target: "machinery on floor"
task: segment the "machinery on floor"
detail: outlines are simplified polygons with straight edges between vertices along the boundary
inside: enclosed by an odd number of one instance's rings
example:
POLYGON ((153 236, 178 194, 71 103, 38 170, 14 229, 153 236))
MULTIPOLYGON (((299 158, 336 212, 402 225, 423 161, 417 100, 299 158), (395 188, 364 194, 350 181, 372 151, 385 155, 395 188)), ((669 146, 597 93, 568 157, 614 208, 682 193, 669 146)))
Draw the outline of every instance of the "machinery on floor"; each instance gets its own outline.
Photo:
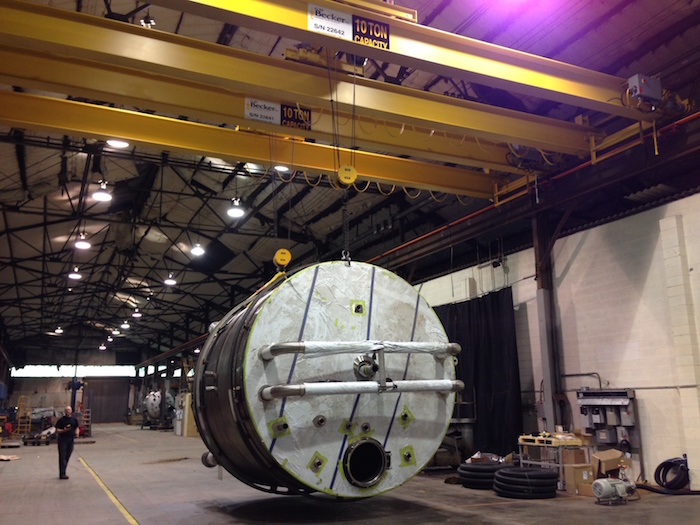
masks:
POLYGON ((172 423, 175 407, 175 402, 173 396, 167 391, 164 397, 160 390, 156 390, 150 392, 145 398, 143 402, 143 411, 144 417, 142 421, 142 426, 148 426, 151 428, 174 428, 172 423))
POLYGON ((627 502, 629 497, 635 493, 636 489, 635 483, 624 476, 619 478, 606 478, 596 479, 592 485, 592 490, 593 494, 597 499, 596 503, 614 504, 627 502))
POLYGON ((390 491, 412 478, 429 462, 442 442, 453 413, 455 393, 465 386, 455 378, 454 356, 460 351, 459 345, 449 342, 438 317, 414 287, 390 271, 365 263, 334 261, 309 266, 291 274, 279 273, 271 282, 216 323, 201 352, 195 374, 195 415, 200 434, 208 449, 202 459, 206 466, 219 465, 245 483, 260 490, 280 494, 309 494, 318 492, 340 498, 363 498, 390 491))

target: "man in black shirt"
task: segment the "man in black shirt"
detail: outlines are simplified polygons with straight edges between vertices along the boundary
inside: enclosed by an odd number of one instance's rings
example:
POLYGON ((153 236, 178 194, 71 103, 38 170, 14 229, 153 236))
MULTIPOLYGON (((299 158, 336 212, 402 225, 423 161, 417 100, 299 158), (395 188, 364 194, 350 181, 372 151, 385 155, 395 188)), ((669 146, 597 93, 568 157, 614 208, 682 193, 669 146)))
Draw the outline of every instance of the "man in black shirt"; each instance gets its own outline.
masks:
POLYGON ((58 420, 55 424, 57 436, 59 459, 59 479, 70 479, 66 474, 66 468, 74 446, 74 437, 78 437, 79 433, 79 424, 76 418, 72 416, 72 407, 68 406, 65 409, 65 415, 58 420))

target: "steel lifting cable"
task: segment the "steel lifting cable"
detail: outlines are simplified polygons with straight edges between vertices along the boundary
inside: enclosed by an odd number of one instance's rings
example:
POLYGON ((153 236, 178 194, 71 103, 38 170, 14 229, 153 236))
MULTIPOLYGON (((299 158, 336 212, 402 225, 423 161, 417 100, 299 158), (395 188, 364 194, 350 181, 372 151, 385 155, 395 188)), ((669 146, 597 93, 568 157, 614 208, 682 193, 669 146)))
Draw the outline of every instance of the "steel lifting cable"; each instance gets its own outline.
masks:
POLYGON ((338 98, 337 92, 334 99, 334 88, 331 71, 331 63, 330 50, 326 47, 326 57, 329 89, 331 116, 331 123, 333 142, 332 146, 335 148, 334 165, 334 170, 336 174, 340 165, 340 135, 337 111, 337 96, 338 98))
MULTIPOLYGON (((349 199, 347 186, 343 187, 342 206, 342 223, 344 248, 342 252, 342 260, 349 265, 351 261, 349 241, 349 222, 348 203, 349 199)), ((351 144, 350 163, 353 167, 355 163, 356 137, 356 82, 357 74, 355 61, 353 59, 353 78, 352 105, 351 144)), ((368 184, 365 189, 370 185, 368 184)), ((340 167, 339 159, 338 163, 340 167)))
POLYGON ((349 241, 349 216, 347 207, 348 201, 348 192, 347 188, 343 188, 342 207, 342 224, 343 234, 344 248, 342 252, 342 260, 346 262, 349 266, 351 260, 350 256, 349 241))

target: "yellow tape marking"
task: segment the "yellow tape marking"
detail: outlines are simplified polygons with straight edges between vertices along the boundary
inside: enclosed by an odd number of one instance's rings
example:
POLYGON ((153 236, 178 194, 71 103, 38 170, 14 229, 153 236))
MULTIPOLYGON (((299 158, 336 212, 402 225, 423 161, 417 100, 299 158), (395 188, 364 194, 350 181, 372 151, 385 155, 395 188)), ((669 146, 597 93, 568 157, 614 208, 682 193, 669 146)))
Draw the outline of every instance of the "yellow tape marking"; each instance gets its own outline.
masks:
POLYGON ((130 525, 139 525, 137 521, 133 517, 106 486, 95 472, 89 466, 81 456, 79 459, 80 461, 95 479, 99 485, 107 495, 112 502, 114 504, 130 525))

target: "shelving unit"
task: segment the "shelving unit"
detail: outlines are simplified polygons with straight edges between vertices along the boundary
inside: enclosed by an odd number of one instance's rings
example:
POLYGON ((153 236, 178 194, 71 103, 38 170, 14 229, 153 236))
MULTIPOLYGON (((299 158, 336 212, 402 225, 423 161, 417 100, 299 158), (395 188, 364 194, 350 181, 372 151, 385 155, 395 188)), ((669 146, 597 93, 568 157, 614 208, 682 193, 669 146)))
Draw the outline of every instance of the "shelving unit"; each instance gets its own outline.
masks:
POLYGON ((563 452, 565 450, 583 450, 585 457, 585 463, 591 463, 591 447, 583 444, 580 439, 563 439, 535 436, 520 436, 518 444, 518 450, 520 457, 520 462, 522 466, 538 466, 546 468, 556 468, 559 474, 558 490, 565 490, 563 452), (527 458, 530 454, 530 446, 538 451, 538 459, 531 458, 527 458))
POLYGON ((92 420, 91 413, 91 409, 84 409, 82 415, 82 422, 85 428, 85 437, 91 437, 91 426, 92 420))

